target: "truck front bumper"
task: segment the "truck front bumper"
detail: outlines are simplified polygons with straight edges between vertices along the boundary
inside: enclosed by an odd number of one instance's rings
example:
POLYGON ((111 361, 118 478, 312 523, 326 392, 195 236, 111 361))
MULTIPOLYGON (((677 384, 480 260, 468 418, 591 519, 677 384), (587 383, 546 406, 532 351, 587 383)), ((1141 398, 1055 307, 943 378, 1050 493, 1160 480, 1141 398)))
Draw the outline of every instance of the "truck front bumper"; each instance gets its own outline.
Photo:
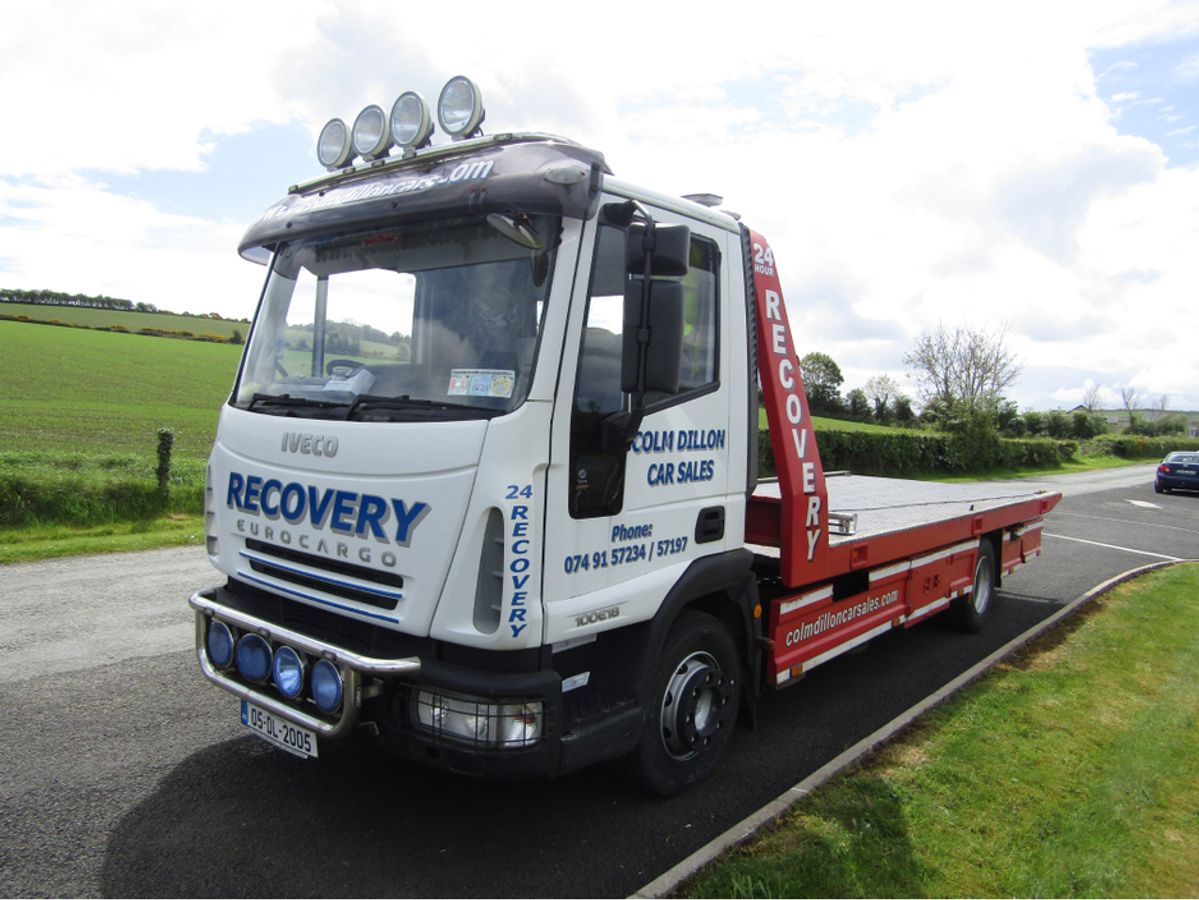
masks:
POLYGON ((336 738, 348 732, 356 723, 363 700, 363 676, 386 678, 420 675, 421 658, 381 659, 364 656, 311 638, 303 634, 242 611, 219 600, 219 588, 194 593, 188 601, 195 611, 197 655, 202 674, 209 680, 242 699, 250 701, 291 722, 314 731, 322 738, 336 738), (322 717, 276 696, 269 688, 247 685, 231 671, 218 668, 209 658, 207 646, 208 627, 213 620, 224 622, 242 634, 256 633, 272 644, 287 645, 311 657, 327 659, 340 670, 343 680, 344 700, 338 717, 322 717))
POLYGON ((189 602, 195 612, 197 656, 202 675, 221 688, 327 740, 346 736, 359 724, 372 723, 385 748, 415 761, 481 777, 516 778, 557 774, 630 749, 640 729, 640 715, 634 706, 563 731, 562 679, 555 671, 503 672, 451 663, 438 659, 433 641, 415 655, 398 658, 372 656, 342 647, 244 610, 235 596, 219 586, 192 595, 189 602), (231 664, 222 668, 210 659, 206 641, 211 623, 222 622, 238 636, 257 634, 274 647, 289 646, 311 660, 324 659, 336 666, 343 679, 343 701, 335 716, 322 715, 309 699, 286 700, 269 683, 248 683, 231 664), (478 733, 471 738, 461 733, 462 723, 477 723, 478 733))

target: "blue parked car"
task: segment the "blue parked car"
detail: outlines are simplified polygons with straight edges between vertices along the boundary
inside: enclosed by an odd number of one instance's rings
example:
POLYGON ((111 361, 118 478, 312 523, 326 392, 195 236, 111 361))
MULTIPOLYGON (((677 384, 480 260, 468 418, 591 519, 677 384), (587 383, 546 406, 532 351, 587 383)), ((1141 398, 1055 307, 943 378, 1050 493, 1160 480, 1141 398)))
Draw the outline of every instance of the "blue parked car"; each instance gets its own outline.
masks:
POLYGON ((1158 467, 1155 482, 1155 491, 1160 494, 1174 489, 1199 490, 1199 452, 1189 451, 1176 451, 1168 454, 1158 467))

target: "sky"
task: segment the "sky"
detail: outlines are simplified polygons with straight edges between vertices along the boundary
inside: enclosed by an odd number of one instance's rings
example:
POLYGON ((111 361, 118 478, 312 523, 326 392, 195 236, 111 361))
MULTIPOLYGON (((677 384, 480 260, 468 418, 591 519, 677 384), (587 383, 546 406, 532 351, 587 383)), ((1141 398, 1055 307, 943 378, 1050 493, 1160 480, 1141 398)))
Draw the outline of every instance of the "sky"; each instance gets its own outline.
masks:
POLYGON ((1170 410, 1199 408, 1199 0, 1188 2, 833 2, 517 4, 206 0, 202 3, 44 0, 37 4, 6 3, 0 41, 0 287, 110 295, 177 311, 251 317, 265 272, 235 252, 245 228, 293 184, 319 176, 315 140, 323 123, 416 89, 434 102, 447 78, 465 73, 479 85, 488 111, 483 131, 534 130, 562 134, 603 152, 617 177, 669 194, 715 193, 773 245, 798 349, 829 353, 845 374, 844 391, 884 373, 918 396, 903 357, 922 332, 959 325, 1005 333, 1024 370, 1008 395, 1023 409, 1072 408, 1092 384, 1110 409, 1131 386, 1147 406, 1165 399, 1170 410))

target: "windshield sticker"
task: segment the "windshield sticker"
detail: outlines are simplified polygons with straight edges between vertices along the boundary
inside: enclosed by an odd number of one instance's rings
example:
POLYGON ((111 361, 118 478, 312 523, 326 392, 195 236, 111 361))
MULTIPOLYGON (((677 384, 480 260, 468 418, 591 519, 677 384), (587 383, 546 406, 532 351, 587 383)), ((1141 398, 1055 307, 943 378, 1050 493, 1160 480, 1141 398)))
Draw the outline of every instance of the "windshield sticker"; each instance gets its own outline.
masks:
POLYGON ((452 369, 447 394, 449 396, 477 396, 501 398, 511 398, 515 380, 515 370, 467 369, 452 369))

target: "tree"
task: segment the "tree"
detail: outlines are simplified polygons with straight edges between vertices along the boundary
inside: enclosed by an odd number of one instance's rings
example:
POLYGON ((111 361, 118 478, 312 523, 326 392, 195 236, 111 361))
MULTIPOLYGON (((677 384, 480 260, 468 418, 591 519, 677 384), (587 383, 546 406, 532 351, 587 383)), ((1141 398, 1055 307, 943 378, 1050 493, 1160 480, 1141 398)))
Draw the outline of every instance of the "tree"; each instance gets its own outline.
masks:
POLYGON ((1046 415, 1045 430, 1049 437, 1057 439, 1064 439, 1070 436, 1072 432, 1072 424, 1070 420, 1062 410, 1053 410, 1046 415))
POLYGON ((818 352, 812 352, 805 355, 799 360, 801 372, 811 411, 816 414, 835 415, 844 411, 839 391, 844 379, 840 369, 836 362, 826 354, 818 352))
POLYGON ((920 386, 922 398, 926 404, 936 403, 950 409, 960 406, 963 413, 967 415, 983 412, 994 414, 1002 395, 1017 381, 1022 369, 1014 354, 1006 345, 1007 326, 993 332, 961 325, 950 331, 941 323, 935 331, 922 334, 905 357, 905 363, 913 372, 920 386))
POLYGON ((871 405, 868 397, 862 388, 855 388, 848 393, 847 398, 848 412, 851 418, 863 421, 868 421, 871 416, 871 405))
POLYGON ((1164 416, 1168 408, 1169 398, 1169 394, 1162 394, 1153 404, 1153 419, 1157 420, 1160 416, 1164 416))
POLYGON ((1139 433, 1142 427, 1138 417, 1135 413, 1135 407, 1139 399, 1137 389, 1131 386, 1127 386, 1121 389, 1121 401, 1124 408, 1128 415, 1128 423, 1127 430, 1131 433, 1139 433))
POLYGON ((1025 422, 1019 413, 1017 404, 1009 400, 1002 400, 998 407, 996 421, 997 426, 1002 434, 1009 437, 1022 437, 1026 428, 1025 422))
POLYGON ((880 422, 889 422, 893 419, 892 399, 899 394, 898 384, 888 375, 882 374, 869 378, 865 385, 865 393, 873 405, 875 419, 880 422))
POLYGON ((1107 420, 1100 414, 1086 412, 1079 410, 1072 414, 1072 434, 1075 439, 1085 440, 1107 432, 1107 420))
POLYGON ((1081 401, 1081 405, 1089 412, 1093 413, 1098 405, 1099 399, 1100 385, 1088 381, 1084 388, 1081 401))

